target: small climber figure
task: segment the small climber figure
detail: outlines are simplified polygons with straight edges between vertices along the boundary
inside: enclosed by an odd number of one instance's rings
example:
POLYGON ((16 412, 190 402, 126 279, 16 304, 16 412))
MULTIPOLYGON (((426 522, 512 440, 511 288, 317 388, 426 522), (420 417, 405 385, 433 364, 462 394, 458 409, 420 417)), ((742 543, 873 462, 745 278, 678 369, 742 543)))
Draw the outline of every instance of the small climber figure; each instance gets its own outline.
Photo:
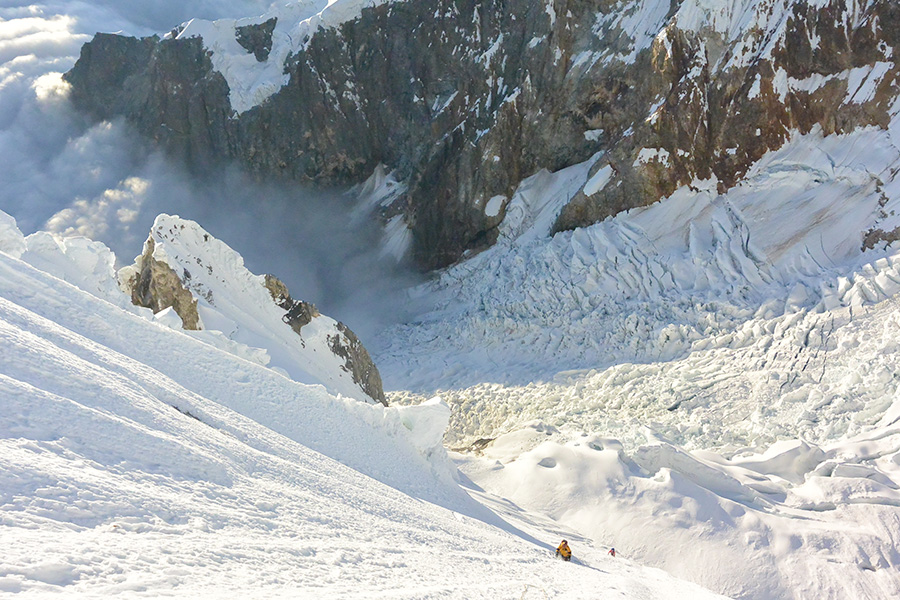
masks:
POLYGON ((608 551, 608 555, 615 557, 616 555, 616 551, 614 547, 613 547, 608 551))
POLYGON ((558 547, 556 551, 556 555, 561 557, 563 560, 568 561, 571 559, 572 553, 565 539, 563 539, 561 543, 558 547))

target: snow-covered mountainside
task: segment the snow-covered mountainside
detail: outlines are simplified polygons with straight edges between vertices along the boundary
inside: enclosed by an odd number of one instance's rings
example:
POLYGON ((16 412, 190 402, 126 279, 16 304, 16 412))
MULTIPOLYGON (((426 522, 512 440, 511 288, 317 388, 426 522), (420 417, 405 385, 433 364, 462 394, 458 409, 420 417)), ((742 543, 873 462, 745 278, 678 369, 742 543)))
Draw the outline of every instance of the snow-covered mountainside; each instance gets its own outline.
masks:
MULTIPOLYGON (((591 224, 627 209, 651 204, 682 186, 704 181, 723 192, 741 184, 754 164, 795 136, 820 130, 826 134, 847 134, 864 127, 886 128, 897 96, 900 11, 895 0, 626 0, 592 3, 569 0, 414 0, 407 2, 324 1, 291 3, 253 19, 188 22, 161 39, 100 34, 84 47, 78 63, 66 74, 76 106, 98 120, 123 116, 146 136, 201 170, 231 158, 263 176, 341 184, 358 184, 383 163, 407 189, 381 211, 384 218, 401 216, 412 235, 411 253, 423 268, 446 267, 468 250, 479 250, 495 242, 517 185, 541 169, 557 171, 599 155, 589 178, 554 217, 557 232, 591 224)), ((895 237, 899 223, 889 217, 866 223, 867 243, 895 237)))
POLYGON ((800 134, 753 165, 741 185, 720 194, 714 185, 685 186, 657 204, 623 213, 596 225, 548 236, 555 214, 592 176, 592 162, 526 179, 513 197, 496 246, 446 271, 416 294, 427 307, 418 321, 397 326, 376 353, 395 402, 417 402, 420 394, 440 393, 453 409, 446 444, 465 452, 463 471, 486 489, 566 523, 595 540, 725 594, 741 598, 887 598, 900 594, 898 506, 900 433, 900 309, 900 252, 884 239, 869 247, 861 241, 867 223, 895 216, 900 195, 900 104, 895 104, 887 128, 872 127, 844 135, 800 134))
MULTIPOLYGON (((2 380, 16 389, 0 440, 23 458, 4 461, 1 514, 26 550, 0 562, 2 589, 129 594, 127 575, 137 571, 148 595, 164 584, 189 597, 224 570, 246 573, 233 596, 259 585, 273 596, 307 585, 335 596, 573 598, 703 597, 636 565, 651 566, 740 600, 900 598, 900 295, 900 180, 900 109, 897 62, 900 5, 892 0, 669 0, 362 3, 340 0, 274 6, 260 17, 187 22, 162 39, 99 35, 74 56, 89 31, 62 18, 46 21, 70 32, 68 54, 44 59, 47 45, 3 64, 0 106, 23 80, 37 101, 24 106, 53 124, 74 122, 68 101, 103 121, 36 163, 57 176, 84 154, 100 155, 85 171, 93 175, 130 131, 118 118, 198 167, 230 156, 264 178, 358 183, 359 215, 375 211, 386 223, 380 254, 399 257, 411 251, 424 266, 450 265, 408 293, 400 314, 415 313, 366 340, 385 381, 390 408, 333 397, 334 387, 307 387, 261 365, 281 366, 280 338, 228 340, 208 330, 183 332, 180 319, 135 308, 117 286, 112 255, 99 243, 38 233, 23 238, 9 219, 0 218, 5 329, 2 380), (166 439, 191 456, 164 462, 160 451, 118 455, 98 418, 156 428, 140 449, 166 439), (549 548, 566 536, 587 568, 572 573, 530 558, 525 536, 549 548), (97 549, 89 566, 71 549, 102 530, 99 522, 135 535, 111 556, 97 549), (231 432, 225 441, 288 459, 277 467, 235 459, 237 446, 194 446, 216 431, 231 432), (126 500, 79 472, 95 467, 106 476, 128 479, 126 500), (196 528, 147 498, 173 498, 202 519, 196 528), (29 408, 50 394, 70 399, 52 420, 29 408), (163 555, 169 536, 193 536, 190 557, 163 555), (484 538, 456 527, 498 523, 485 507, 506 521, 484 538), (468 495, 462 495, 438 438, 446 423, 445 441, 468 495), (145 393, 157 398, 146 419, 135 417, 134 401, 145 393), (53 534, 70 530, 53 556, 40 549, 53 534), (310 489, 339 508, 311 508, 310 489), (59 280, 107 301, 99 304, 59 280), (232 478, 212 480, 218 464, 232 478)), ((256 333, 284 323, 252 316, 273 297, 257 277, 228 271, 241 294, 248 277, 261 299, 232 312, 197 295, 202 322, 228 333, 256 333)), ((130 172, 102 187, 97 206, 114 213, 130 172)), ((145 254, 164 244, 179 273, 196 269, 164 235, 145 254)), ((44 27, 28 21, 1 31, 44 27)), ((0 34, 0 60, 11 52, 0 34)))
POLYGON ((4 551, 0 561, 0 591, 24 598, 118 597, 415 598, 543 598, 549 596, 695 599, 720 597, 655 570, 610 557, 573 537, 578 563, 563 564, 553 558, 552 549, 565 532, 505 505, 502 518, 468 496, 455 481, 439 439, 447 421, 447 406, 436 400, 419 407, 391 408, 333 396, 319 386, 305 385, 162 324, 109 285, 108 250, 82 239, 57 239, 53 248, 45 234, 23 237, 7 214, 0 213, 0 514, 4 551))

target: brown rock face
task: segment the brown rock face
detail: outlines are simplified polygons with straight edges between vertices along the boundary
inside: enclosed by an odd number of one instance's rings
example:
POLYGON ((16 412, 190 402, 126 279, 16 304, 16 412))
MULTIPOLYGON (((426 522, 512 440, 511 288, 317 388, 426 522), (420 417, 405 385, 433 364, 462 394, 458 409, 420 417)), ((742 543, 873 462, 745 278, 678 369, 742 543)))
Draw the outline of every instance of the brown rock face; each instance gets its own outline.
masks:
MULTIPOLYGON (((127 284, 131 291, 132 303, 152 310, 155 314, 171 306, 181 318, 184 330, 200 330, 197 301, 169 265, 155 260, 152 256, 154 249, 154 239, 150 238, 146 243, 143 255, 136 262, 137 272, 127 284)), ((184 277, 189 280, 190 274, 185 270, 184 277)))
MULTIPOLYGON (((678 21, 700 10, 687 0, 555 1, 549 4, 523 0, 426 0, 390 3, 363 10, 359 18, 316 33, 283 66, 289 82, 261 105, 238 115, 231 110, 228 86, 198 39, 133 39, 101 34, 85 45, 78 63, 67 75, 75 105, 99 119, 123 115, 140 131, 197 169, 234 159, 259 176, 342 185, 362 182, 381 163, 406 184, 407 193, 384 211, 403 215, 413 234, 413 256, 424 269, 440 268, 457 260, 464 252, 493 244, 504 213, 487 215, 484 207, 492 196, 511 197, 519 181, 541 169, 556 170, 604 154, 595 171, 610 165, 613 174, 605 188, 576 196, 557 218, 556 231, 587 225, 629 208, 648 204, 697 179, 715 179, 721 190, 734 186, 760 156, 781 146, 792 132, 840 133, 864 126, 885 127, 900 76, 894 57, 900 56, 900 11, 895 0, 806 2, 798 0, 722 3, 721 9, 743 11, 733 22, 754 23, 744 30, 715 28, 712 17, 699 25, 678 21)), ((269 60, 274 20, 236 30, 236 39, 259 60, 269 60)))
POLYGON ((270 293, 274 302, 286 312, 282 320, 287 324, 299 335, 301 331, 302 327, 310 323, 314 317, 321 316, 314 304, 309 303, 292 299, 285 284, 272 275, 267 274, 265 277, 265 286, 270 293))
POLYGON ((378 370, 367 351, 355 334, 342 323, 338 322, 337 327, 340 335, 329 336, 329 345, 333 353, 343 358, 345 362, 342 368, 351 374, 353 380, 365 393, 385 406, 388 405, 383 389, 382 381, 378 370))
POLYGON ((794 132, 806 134, 818 127, 824 134, 845 133, 864 126, 886 127, 889 122, 889 110, 900 89, 900 70, 892 58, 897 52, 898 9, 896 3, 877 0, 864 9, 843 0, 835 0, 821 7, 794 1, 783 23, 771 15, 780 3, 760 3, 754 7, 758 22, 776 21, 780 27, 748 31, 730 44, 714 31, 681 31, 675 18, 655 39, 647 75, 650 89, 664 91, 644 120, 633 124, 631 134, 611 145, 607 154, 591 173, 611 164, 615 174, 606 187, 592 195, 578 194, 557 219, 555 231, 588 225, 624 210, 651 203, 696 180, 716 179, 720 192, 736 185, 751 166, 767 152, 781 147, 794 132))

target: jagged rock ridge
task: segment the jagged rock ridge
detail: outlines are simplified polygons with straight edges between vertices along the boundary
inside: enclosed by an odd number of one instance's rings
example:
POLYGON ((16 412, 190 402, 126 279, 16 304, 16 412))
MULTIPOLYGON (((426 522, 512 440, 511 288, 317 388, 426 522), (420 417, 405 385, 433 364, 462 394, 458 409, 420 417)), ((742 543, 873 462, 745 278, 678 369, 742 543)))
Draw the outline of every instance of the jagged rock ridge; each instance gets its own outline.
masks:
POLYGON ((155 222, 142 254, 133 265, 119 270, 120 285, 131 297, 134 304, 152 309, 155 314, 170 308, 180 317, 182 329, 195 331, 216 330, 229 340, 228 349, 240 344, 256 347, 264 344, 265 352, 244 352, 248 357, 284 370, 289 375, 303 382, 323 384, 330 392, 387 405, 378 369, 357 336, 343 324, 320 314, 314 305, 293 299, 284 283, 272 275, 255 276, 245 269, 239 255, 191 221, 160 214, 155 222))
MULTIPOLYGON (((886 127, 898 88, 898 69, 894 58, 900 38, 900 8, 892 0, 735 0, 731 2, 638 0, 622 1, 432 0, 390 3, 364 9, 336 26, 307 31, 285 56, 283 82, 261 103, 238 113, 229 102, 229 83, 190 25, 175 37, 138 39, 100 34, 84 47, 76 67, 67 74, 76 104, 99 119, 124 115, 142 132, 198 168, 233 158, 260 175, 333 184, 360 183, 381 163, 407 184, 406 193, 383 211, 387 217, 402 214, 413 234, 415 259, 425 268, 440 267, 494 241, 508 201, 520 181, 540 169, 556 170, 601 155, 584 188, 558 216, 555 231, 589 224, 626 209, 649 204, 694 181, 714 179, 722 191, 736 184, 754 162, 797 132, 839 133, 866 126, 886 127)), ((236 40, 262 65, 273 59, 274 18, 266 15, 234 28, 236 40)))

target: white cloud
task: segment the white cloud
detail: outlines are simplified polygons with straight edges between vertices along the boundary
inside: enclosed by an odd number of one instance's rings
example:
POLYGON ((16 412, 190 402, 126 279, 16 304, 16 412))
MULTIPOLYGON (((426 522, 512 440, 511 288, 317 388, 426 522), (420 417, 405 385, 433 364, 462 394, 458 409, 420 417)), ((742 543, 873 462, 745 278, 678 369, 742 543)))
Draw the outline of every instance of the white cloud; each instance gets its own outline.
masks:
POLYGON ((111 232, 121 235, 130 233, 130 227, 134 224, 151 186, 151 181, 138 177, 128 177, 116 187, 105 191, 97 197, 89 200, 81 198, 75 200, 71 206, 58 212, 47 221, 46 229, 64 236, 80 235, 94 239, 101 239, 111 232))
POLYGON ((69 85, 61 78, 76 62, 82 45, 98 31, 143 35, 165 32, 189 18, 244 17, 265 12, 274 4, 267 0, 162 0, 154 2, 143 0, 48 0, 43 2, 0 7, 0 158, 0 209, 13 216, 26 235, 43 228, 64 235, 83 235, 106 243, 124 263, 139 253, 155 216, 162 211, 193 219, 242 253, 252 271, 274 273, 286 282, 296 297, 317 303, 322 310, 347 322, 359 332, 358 322, 378 311, 387 317, 397 312, 390 291, 397 285, 397 265, 381 267, 377 253, 365 251, 372 232, 348 231, 345 205, 337 192, 318 192, 265 184, 231 171, 199 181, 149 147, 122 121, 89 124, 67 101, 69 85))
POLYGON ((71 87, 71 85, 62 78, 62 73, 55 73, 51 72, 37 78, 32 85, 37 99, 42 102, 52 102, 61 101, 67 98, 71 87))

